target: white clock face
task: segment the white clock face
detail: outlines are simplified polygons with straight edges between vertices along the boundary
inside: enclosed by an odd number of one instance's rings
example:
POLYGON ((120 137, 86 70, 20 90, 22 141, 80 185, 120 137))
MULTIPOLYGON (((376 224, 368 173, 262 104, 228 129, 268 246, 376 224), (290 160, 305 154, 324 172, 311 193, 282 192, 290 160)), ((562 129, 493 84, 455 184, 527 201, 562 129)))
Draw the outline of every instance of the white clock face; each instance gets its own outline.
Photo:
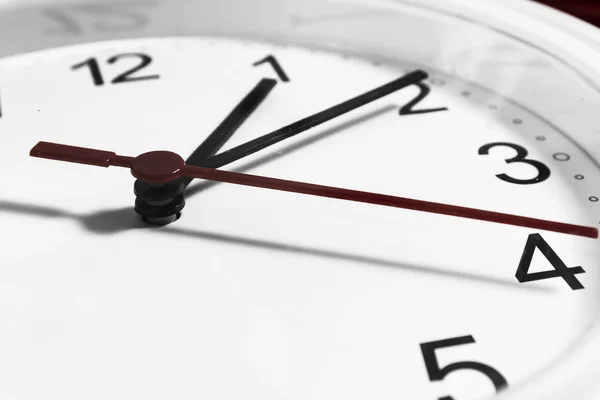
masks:
MULTIPOLYGON (((126 170, 97 168, 28 157, 32 146, 41 141, 108 150, 132 157, 152 150, 169 150, 187 158, 214 133, 241 100, 260 91, 261 99, 249 100, 255 107, 214 153, 222 153, 406 75, 416 69, 409 58, 400 61, 249 40, 200 36, 102 41, 17 55, 0 60, 0 153, 2 244, 0 263, 0 394, 12 399, 133 399, 137 398, 288 399, 482 399, 529 380, 545 368, 560 361, 596 323, 600 285, 598 240, 572 234, 206 181, 193 181, 185 191, 186 205, 177 221, 162 227, 148 224, 134 211, 133 177, 126 170)), ((416 199, 594 228, 600 223, 600 169, 593 157, 550 115, 537 112, 555 101, 543 96, 526 106, 518 99, 491 89, 498 82, 469 82, 459 61, 450 69, 435 64, 423 68, 431 77, 221 167, 226 170, 416 199)), ((541 75, 554 68, 536 49, 519 42, 508 81, 528 72, 519 62, 541 59, 541 75)), ((469 68, 486 67, 485 54, 469 53, 469 68)), ((565 89, 565 100, 580 93, 565 89)), ((593 119, 578 119, 582 130, 593 119)))

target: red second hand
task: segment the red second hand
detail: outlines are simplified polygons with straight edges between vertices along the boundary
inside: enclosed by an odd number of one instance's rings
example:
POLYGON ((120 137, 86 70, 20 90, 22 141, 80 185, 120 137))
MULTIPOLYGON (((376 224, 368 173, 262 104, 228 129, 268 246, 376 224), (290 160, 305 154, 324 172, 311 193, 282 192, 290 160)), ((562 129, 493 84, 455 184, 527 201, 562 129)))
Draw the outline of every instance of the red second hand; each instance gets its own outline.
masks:
POLYGON ((114 166, 130 168, 133 175, 140 180, 157 183, 164 183, 182 177, 187 177, 296 193, 413 210, 503 224, 557 232, 596 239, 600 235, 597 228, 582 226, 475 209, 379 194, 311 184, 199 167, 188 166, 180 156, 174 153, 162 151, 146 153, 135 158, 115 155, 117 153, 44 142, 40 142, 31 150, 30 156, 105 167, 114 166))

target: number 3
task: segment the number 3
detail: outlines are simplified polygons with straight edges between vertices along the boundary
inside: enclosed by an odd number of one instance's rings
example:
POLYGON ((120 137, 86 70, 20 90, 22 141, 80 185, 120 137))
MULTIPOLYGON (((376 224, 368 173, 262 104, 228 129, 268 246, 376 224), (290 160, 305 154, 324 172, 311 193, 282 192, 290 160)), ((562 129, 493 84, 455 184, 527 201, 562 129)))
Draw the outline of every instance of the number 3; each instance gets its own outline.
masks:
POLYGON ((504 181, 515 184, 526 185, 541 183, 549 179, 551 172, 549 168, 544 164, 538 161, 527 159, 528 151, 524 148, 518 145, 504 142, 494 143, 483 146, 479 150, 479 155, 489 155, 489 150, 495 147, 508 147, 517 151, 517 156, 506 160, 506 164, 519 163, 523 163, 528 164, 534 167, 538 170, 538 175, 534 178, 527 180, 522 180, 514 178, 506 174, 497 175, 498 178, 504 181))

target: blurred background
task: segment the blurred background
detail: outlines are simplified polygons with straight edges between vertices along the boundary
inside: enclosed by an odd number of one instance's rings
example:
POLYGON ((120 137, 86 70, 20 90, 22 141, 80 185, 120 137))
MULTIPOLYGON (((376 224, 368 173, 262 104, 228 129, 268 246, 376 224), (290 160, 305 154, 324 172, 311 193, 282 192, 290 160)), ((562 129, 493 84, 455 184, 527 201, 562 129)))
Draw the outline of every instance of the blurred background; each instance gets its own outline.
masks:
POLYGON ((600 27, 600 0, 535 0, 541 3, 557 8, 589 22, 599 27, 600 27))

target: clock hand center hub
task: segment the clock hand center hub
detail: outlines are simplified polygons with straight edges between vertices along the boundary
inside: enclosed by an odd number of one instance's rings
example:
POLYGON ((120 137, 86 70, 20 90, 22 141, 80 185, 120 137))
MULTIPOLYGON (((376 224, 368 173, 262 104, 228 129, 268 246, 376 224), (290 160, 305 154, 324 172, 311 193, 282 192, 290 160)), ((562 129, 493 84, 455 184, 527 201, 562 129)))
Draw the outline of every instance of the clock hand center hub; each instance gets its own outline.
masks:
POLYGON ((143 154, 135 158, 132 163, 131 168, 132 175, 138 179, 148 182, 155 183, 166 183, 179 177, 179 173, 185 165, 185 161, 176 153, 165 151, 155 151, 143 154))

